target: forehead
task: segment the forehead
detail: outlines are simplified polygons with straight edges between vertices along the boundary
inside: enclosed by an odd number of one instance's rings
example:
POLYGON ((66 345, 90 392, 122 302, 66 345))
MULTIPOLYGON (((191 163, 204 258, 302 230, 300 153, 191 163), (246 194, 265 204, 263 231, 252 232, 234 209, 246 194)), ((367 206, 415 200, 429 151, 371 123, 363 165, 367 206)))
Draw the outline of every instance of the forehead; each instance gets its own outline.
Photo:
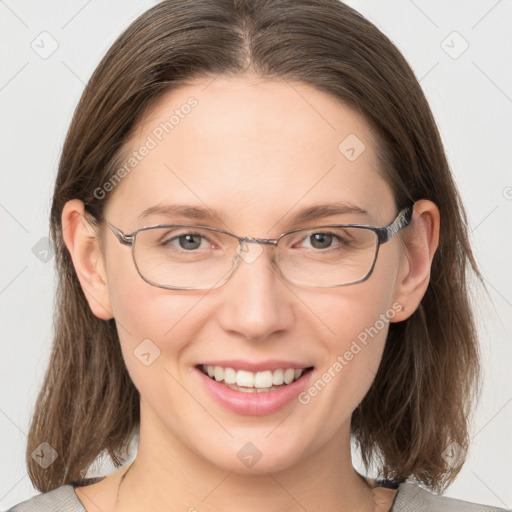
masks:
POLYGON ((287 213, 319 203, 347 202, 368 210, 375 217, 394 209, 391 190, 379 173, 375 138, 370 127, 361 115, 331 95, 305 84, 281 79, 267 80, 244 77, 216 77, 181 86, 168 92, 158 100, 138 123, 129 142, 124 146, 124 179, 116 186, 106 211, 123 208, 132 228, 139 214, 152 206, 178 203, 220 210, 224 219, 236 218, 237 222, 260 221, 267 226, 278 219, 285 219, 287 213))

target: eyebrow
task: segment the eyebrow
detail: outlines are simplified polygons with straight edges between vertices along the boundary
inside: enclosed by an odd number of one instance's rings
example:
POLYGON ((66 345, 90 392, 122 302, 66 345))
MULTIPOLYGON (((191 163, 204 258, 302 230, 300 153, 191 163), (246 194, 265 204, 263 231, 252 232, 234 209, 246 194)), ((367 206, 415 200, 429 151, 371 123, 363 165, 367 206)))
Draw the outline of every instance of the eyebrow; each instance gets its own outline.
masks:
POLYGON ((184 205, 155 205, 144 210, 137 218, 141 220, 147 217, 147 216, 157 214, 172 217, 178 216, 195 220, 210 220, 216 218, 224 222, 225 218, 223 213, 214 209, 184 205))
MULTIPOLYGON (((197 221, 198 220, 203 221, 216 219, 225 222, 225 215, 216 209, 199 207, 187 205, 158 205, 152 206, 144 210, 137 218, 141 220, 150 215, 157 214, 172 217, 178 216, 197 221)), ((289 222, 298 224, 325 217, 336 215, 356 214, 359 215, 368 215, 368 211, 357 206, 347 203, 335 203, 331 204, 323 204, 307 207, 300 210, 292 216, 290 218, 289 222)), ((283 219, 289 215, 287 213, 283 219)))
POLYGON ((340 203, 336 204, 324 204, 308 207, 298 211, 296 214, 291 217, 293 223, 301 223, 320 218, 336 215, 356 214, 361 215, 368 215, 368 211, 357 206, 346 203, 340 203))

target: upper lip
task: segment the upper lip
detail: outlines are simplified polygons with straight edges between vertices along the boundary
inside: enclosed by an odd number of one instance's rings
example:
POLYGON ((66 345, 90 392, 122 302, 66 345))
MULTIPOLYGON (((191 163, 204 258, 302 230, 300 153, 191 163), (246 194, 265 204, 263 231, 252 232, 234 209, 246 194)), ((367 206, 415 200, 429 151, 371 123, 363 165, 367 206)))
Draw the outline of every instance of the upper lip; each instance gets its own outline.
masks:
POLYGON ((280 360, 272 359, 274 360, 259 361, 261 362, 242 360, 216 360, 204 361, 197 366, 205 365, 206 366, 217 366, 225 368, 232 368, 236 370, 244 370, 254 372, 269 370, 286 369, 290 368, 297 369, 304 369, 312 367, 313 365, 297 362, 285 360, 280 360))

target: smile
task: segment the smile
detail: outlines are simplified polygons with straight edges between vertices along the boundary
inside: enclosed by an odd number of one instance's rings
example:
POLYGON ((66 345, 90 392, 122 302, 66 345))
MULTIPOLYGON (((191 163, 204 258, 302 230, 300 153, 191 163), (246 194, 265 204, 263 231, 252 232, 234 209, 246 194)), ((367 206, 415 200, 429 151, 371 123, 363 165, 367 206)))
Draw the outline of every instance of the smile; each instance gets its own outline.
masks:
POLYGON ((282 368, 253 372, 246 370, 236 370, 230 367, 203 365, 197 366, 202 372, 213 380, 223 384, 227 387, 234 390, 247 393, 262 393, 276 390, 283 386, 286 386, 296 381, 305 373, 311 370, 314 367, 302 368, 282 368))

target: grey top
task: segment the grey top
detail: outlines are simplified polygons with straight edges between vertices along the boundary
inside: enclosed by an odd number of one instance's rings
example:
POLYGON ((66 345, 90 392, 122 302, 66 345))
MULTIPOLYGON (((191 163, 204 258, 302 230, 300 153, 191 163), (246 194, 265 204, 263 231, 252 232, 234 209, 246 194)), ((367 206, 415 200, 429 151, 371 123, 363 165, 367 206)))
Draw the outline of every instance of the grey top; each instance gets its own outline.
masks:
MULTIPOLYGON (((506 509, 471 503, 433 494, 413 483, 401 483, 398 487, 398 491, 390 512, 502 512, 506 509)), ((37 495, 11 508, 6 512, 87 512, 74 491, 74 486, 70 484, 62 486, 47 493, 37 495)), ((95 481, 99 479, 89 479, 95 481)))

